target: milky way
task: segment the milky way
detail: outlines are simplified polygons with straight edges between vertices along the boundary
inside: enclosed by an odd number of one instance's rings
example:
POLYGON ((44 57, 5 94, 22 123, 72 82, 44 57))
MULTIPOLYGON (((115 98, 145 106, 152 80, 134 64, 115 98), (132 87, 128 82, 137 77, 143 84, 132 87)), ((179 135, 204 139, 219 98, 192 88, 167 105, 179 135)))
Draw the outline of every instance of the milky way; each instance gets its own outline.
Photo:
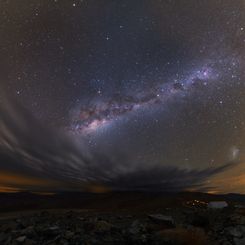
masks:
POLYGON ((4 155, 10 148, 15 160, 20 155, 26 162, 13 161, 9 164, 0 163, 2 169, 8 168, 19 173, 22 168, 34 175, 43 176, 52 169, 50 177, 60 181, 96 181, 123 189, 160 188, 164 184, 170 189, 185 189, 195 185, 206 190, 244 192, 245 128, 245 5, 243 0, 232 1, 228 0, 190 0, 186 1, 164 0, 125 0, 121 1, 107 0, 74 0, 70 1, 56 0, 9 0, 0 2, 0 63, 1 67, 0 80, 0 108, 5 115, 0 120, 0 153, 4 155), (22 108, 9 109, 12 100, 22 108), (55 137, 64 143, 57 147, 55 137), (28 127, 33 133, 29 136, 24 136, 23 132, 28 135, 28 127), (14 122, 16 119, 16 125, 9 121, 8 113, 14 122), (33 161, 30 165, 26 156, 30 156, 33 161), (50 136, 50 141, 45 149, 45 142, 50 136), (179 181, 181 175, 185 176, 184 181, 179 181), (44 133, 44 140, 37 140, 44 133), (19 115, 18 110, 22 111, 24 115, 19 115), (39 146, 33 148, 29 144, 39 146), (150 182, 155 177, 156 182, 150 182))
MULTIPOLYGON (((216 82, 223 78, 222 77, 224 72, 216 69, 210 65, 204 65, 204 66, 191 72, 190 74, 179 79, 176 79, 172 82, 167 82, 150 89, 150 91, 138 91, 131 95, 124 95, 124 98, 119 94, 112 95, 112 98, 103 100, 97 99, 94 101, 90 101, 90 104, 83 105, 76 110, 75 111, 72 116, 71 130, 81 134, 92 133, 100 128, 109 124, 130 112, 134 113, 141 109, 149 109, 156 105, 160 105, 165 106, 173 97, 177 98, 180 97, 191 96, 192 90, 201 89, 205 86, 214 87, 221 86, 216 82)), ((237 59, 229 62, 233 67, 229 67, 232 74, 240 63, 237 59)), ((219 103, 223 103, 221 99, 219 103)), ((230 75, 230 76, 232 80, 232 75, 230 75)))

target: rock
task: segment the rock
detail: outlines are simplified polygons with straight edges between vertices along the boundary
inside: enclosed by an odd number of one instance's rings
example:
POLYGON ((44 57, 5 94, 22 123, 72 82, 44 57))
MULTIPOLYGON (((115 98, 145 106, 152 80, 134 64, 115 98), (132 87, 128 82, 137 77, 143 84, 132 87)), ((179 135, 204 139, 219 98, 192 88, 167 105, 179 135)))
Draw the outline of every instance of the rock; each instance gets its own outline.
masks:
POLYGON ((45 228, 40 230, 39 232, 45 236, 49 237, 53 237, 59 234, 60 232, 60 230, 58 226, 53 226, 51 227, 45 228))
POLYGON ((59 230, 59 227, 57 226, 51 226, 53 227, 49 227, 50 232, 51 231, 54 231, 59 230))
POLYGON ((69 240, 74 236, 74 232, 68 231, 66 231, 65 234, 65 238, 69 240))
POLYGON ((34 232, 34 227, 33 226, 29 226, 27 227, 21 231, 21 234, 29 236, 33 234, 34 232))
POLYGON ((240 216, 239 224, 244 225, 245 225, 245 216, 240 216))
POLYGON ((105 232, 109 232, 112 228, 113 227, 112 224, 109 223, 105 221, 101 220, 99 222, 98 220, 95 224, 94 228, 96 232, 101 232, 101 233, 105 232))
POLYGON ((239 225, 245 225, 245 216, 237 215, 238 214, 231 216, 231 221, 236 224, 239 225))
POLYGON ((2 232, 0 234, 0 244, 3 244, 3 241, 6 240, 6 234, 2 232))
POLYGON ((6 224, 2 226, 4 227, 0 228, 5 232, 7 232, 15 230, 18 228, 19 224, 13 221, 11 221, 6 224))
POLYGON ((204 208, 187 208, 179 207, 168 211, 164 209, 162 214, 155 213, 145 216, 144 214, 132 216, 120 215, 113 213, 95 213, 84 214, 76 211, 70 212, 57 212, 44 217, 35 215, 36 216, 21 217, 19 221, 17 218, 6 220, 0 220, 0 245, 31 245, 44 244, 55 245, 59 244, 63 245, 74 244, 153 244, 157 245, 162 244, 190 244, 201 245, 199 244, 245 245, 244 241, 245 237, 245 225, 243 224, 245 217, 237 212, 236 208, 229 208, 218 211, 204 208), (22 224, 29 225, 23 227, 22 224), (174 217, 170 215, 174 213, 174 217))
POLYGON ((34 240, 26 239, 24 243, 24 245, 32 245, 37 244, 33 241, 34 240))
POLYGON ((176 228, 172 229, 166 229, 161 231, 157 233, 157 236, 162 243, 159 244, 175 244, 188 245, 192 244, 199 245, 205 245, 210 244, 208 240, 208 237, 202 229, 198 228, 187 229, 183 228, 176 228))
POLYGON ((128 244, 147 244, 147 232, 146 225, 142 223, 138 220, 135 220, 130 226, 127 234, 127 231, 125 234, 127 238, 128 239, 130 239, 125 243, 128 244))
POLYGON ((60 245, 69 245, 69 242, 64 239, 61 239, 59 242, 60 245))
POLYGON ((237 204, 239 205, 235 205, 234 207, 240 209, 241 209, 245 208, 245 206, 243 205, 237 204))
POLYGON ((218 244, 227 245, 232 245, 232 243, 224 239, 221 240, 220 239, 218 244))
POLYGON ((140 221, 136 220, 134 220, 129 229, 129 233, 130 233, 134 235, 147 231, 146 230, 145 224, 144 226, 140 221))
MULTIPOLYGON (((83 223, 83 227, 86 232, 90 232, 94 230, 95 228, 95 222, 89 221, 89 220, 83 223)), ((78 234, 78 230, 82 230, 79 228, 77 228, 76 231, 78 234)))
POLYGON ((241 231, 234 227, 232 227, 228 229, 229 234, 233 236, 233 237, 240 238, 242 237, 242 235, 241 231))
POLYGON ((228 203, 224 201, 216 201, 212 202, 209 202, 208 204, 208 208, 217 209, 222 209, 226 207, 228 207, 228 203))
POLYGON ((241 226, 239 226, 242 232, 244 238, 245 236, 245 226, 243 225, 241 226))
POLYGON ((228 233, 234 237, 239 238, 241 238, 243 235, 243 231, 241 227, 237 226, 238 227, 231 227, 227 228, 228 233))
POLYGON ((15 239, 18 243, 22 243, 26 240, 26 236, 21 236, 15 239))
POLYGON ((239 215, 245 216, 245 208, 238 208, 236 211, 236 213, 241 214, 239 215))
POLYGON ((237 238, 233 238, 235 239, 233 240, 235 245, 244 245, 245 243, 245 237, 241 239, 237 238))
POLYGON ((41 217, 49 216, 51 214, 47 211, 41 211, 39 214, 40 218, 41 217))
MULTIPOLYGON (((13 243, 12 238, 10 235, 5 241, 4 245, 5 244, 12 244, 11 241, 12 241, 13 243)), ((16 240, 15 245, 17 242, 16 240)))
MULTIPOLYGON (((200 227, 204 228, 209 226, 209 224, 210 224, 208 215, 194 213, 194 214, 192 218, 188 217, 186 217, 190 220, 191 224, 192 225, 198 227, 200 227)), ((188 223, 188 220, 187 221, 188 223)))
POLYGON ((151 214, 153 215, 148 215, 148 218, 152 220, 154 222, 158 224, 165 225, 167 227, 171 228, 175 227, 173 218, 171 216, 167 216, 160 214, 151 214))

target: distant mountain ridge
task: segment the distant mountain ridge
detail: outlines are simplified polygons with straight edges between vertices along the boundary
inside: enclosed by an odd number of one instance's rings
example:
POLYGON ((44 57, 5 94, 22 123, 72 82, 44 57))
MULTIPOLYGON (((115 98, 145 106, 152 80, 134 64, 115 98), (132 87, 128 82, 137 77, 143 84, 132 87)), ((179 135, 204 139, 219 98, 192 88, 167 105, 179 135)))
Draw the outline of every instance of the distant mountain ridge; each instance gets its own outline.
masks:
POLYGON ((103 210, 105 211, 110 210, 156 210, 169 207, 178 207, 189 201, 196 200, 205 202, 216 201, 226 201, 234 204, 245 203, 245 195, 232 193, 221 195, 207 194, 209 193, 191 192, 169 193, 163 192, 135 192, 110 192, 106 193, 72 192, 59 192, 52 195, 48 192, 47 195, 28 192, 8 193, 0 193, 0 212, 11 211, 45 209, 80 209, 103 210))

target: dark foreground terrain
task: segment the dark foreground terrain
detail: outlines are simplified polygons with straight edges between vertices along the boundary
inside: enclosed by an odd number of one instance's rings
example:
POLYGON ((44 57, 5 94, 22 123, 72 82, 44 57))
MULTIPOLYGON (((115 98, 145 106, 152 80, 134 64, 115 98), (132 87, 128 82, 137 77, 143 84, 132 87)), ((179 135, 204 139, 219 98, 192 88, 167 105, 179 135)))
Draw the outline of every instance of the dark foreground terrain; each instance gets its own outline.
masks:
POLYGON ((87 193, 64 193, 48 196, 24 193, 0 194, 0 244, 21 244, 25 245, 38 244, 109 244, 203 244, 245 245, 245 203, 244 196, 238 195, 227 195, 221 196, 198 193, 180 193, 176 194, 158 193, 147 193, 124 192, 118 193, 91 194, 87 193), (208 208, 207 204, 211 201, 224 201, 228 202, 228 207, 219 209, 208 208))

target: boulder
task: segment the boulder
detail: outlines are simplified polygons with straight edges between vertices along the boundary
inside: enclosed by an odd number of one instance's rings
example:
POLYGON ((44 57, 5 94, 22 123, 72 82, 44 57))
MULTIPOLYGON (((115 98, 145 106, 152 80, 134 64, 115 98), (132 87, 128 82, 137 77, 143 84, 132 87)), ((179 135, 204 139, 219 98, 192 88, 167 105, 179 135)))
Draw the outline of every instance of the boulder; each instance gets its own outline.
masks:
POLYGON ((164 225, 165 226, 169 228, 171 228, 175 227, 173 218, 170 216, 168 216, 160 214, 150 214, 152 215, 148 215, 148 218, 154 222, 158 224, 164 225))
POLYGON ((133 235, 135 235, 146 231, 146 229, 145 225, 140 222, 139 220, 137 220, 133 221, 133 222, 129 228, 129 233, 133 235))
POLYGON ((227 228, 228 233, 234 237, 239 238, 241 238, 243 235, 243 231, 242 227, 238 226, 236 227, 231 227, 227 228))
POLYGON ((245 216, 238 215, 236 214, 237 215, 232 215, 231 217, 231 221, 236 224, 239 225, 245 225, 245 216))
POLYGON ((71 231, 66 231, 65 233, 65 237, 68 241, 69 240, 74 237, 75 233, 71 231))
POLYGON ((42 227, 44 228, 39 231, 40 232, 45 236, 49 237, 53 237, 59 234, 60 232, 60 228, 57 226, 53 226, 46 228, 42 227))
POLYGON ((188 245, 192 244, 199 245, 205 245, 210 244, 208 240, 208 237, 202 229, 198 228, 187 229, 183 228, 175 228, 173 229, 165 229, 157 233, 157 235, 158 239, 162 242, 159 244, 175 244, 188 245))
POLYGON ((186 217, 187 224, 188 222, 189 224, 189 221, 192 226, 193 226, 205 228, 209 226, 210 225, 209 216, 206 214, 193 213, 193 215, 190 215, 186 217))
POLYGON ((233 240, 235 245, 244 245, 245 243, 245 237, 241 239, 237 238, 233 238, 235 239, 233 240))
POLYGON ((11 231, 16 230, 19 228, 19 224, 17 222, 13 221, 9 221, 9 222, 5 224, 1 227, 2 231, 7 232, 11 231))
POLYGON ((30 236, 34 234, 35 233, 34 228, 34 226, 29 226, 27 227, 21 231, 21 234, 24 235, 30 236))
POLYGON ((59 227, 57 226, 51 226, 53 227, 49 227, 50 232, 51 231, 54 231, 59 230, 59 227))
POLYGON ((241 209, 245 208, 245 205, 238 204, 234 206, 234 207, 238 209, 241 209))
POLYGON ((0 233, 0 244, 3 244, 4 240, 6 240, 7 236, 5 233, 1 232, 0 233))
POLYGON ((16 241, 19 243, 24 243, 26 239, 26 236, 21 236, 17 238, 16 237, 16 241))
POLYGON ((94 228, 96 233, 97 232, 101 233, 105 232, 109 232, 112 228, 113 227, 112 224, 109 223, 105 221, 101 220, 100 220, 96 222, 94 228))

